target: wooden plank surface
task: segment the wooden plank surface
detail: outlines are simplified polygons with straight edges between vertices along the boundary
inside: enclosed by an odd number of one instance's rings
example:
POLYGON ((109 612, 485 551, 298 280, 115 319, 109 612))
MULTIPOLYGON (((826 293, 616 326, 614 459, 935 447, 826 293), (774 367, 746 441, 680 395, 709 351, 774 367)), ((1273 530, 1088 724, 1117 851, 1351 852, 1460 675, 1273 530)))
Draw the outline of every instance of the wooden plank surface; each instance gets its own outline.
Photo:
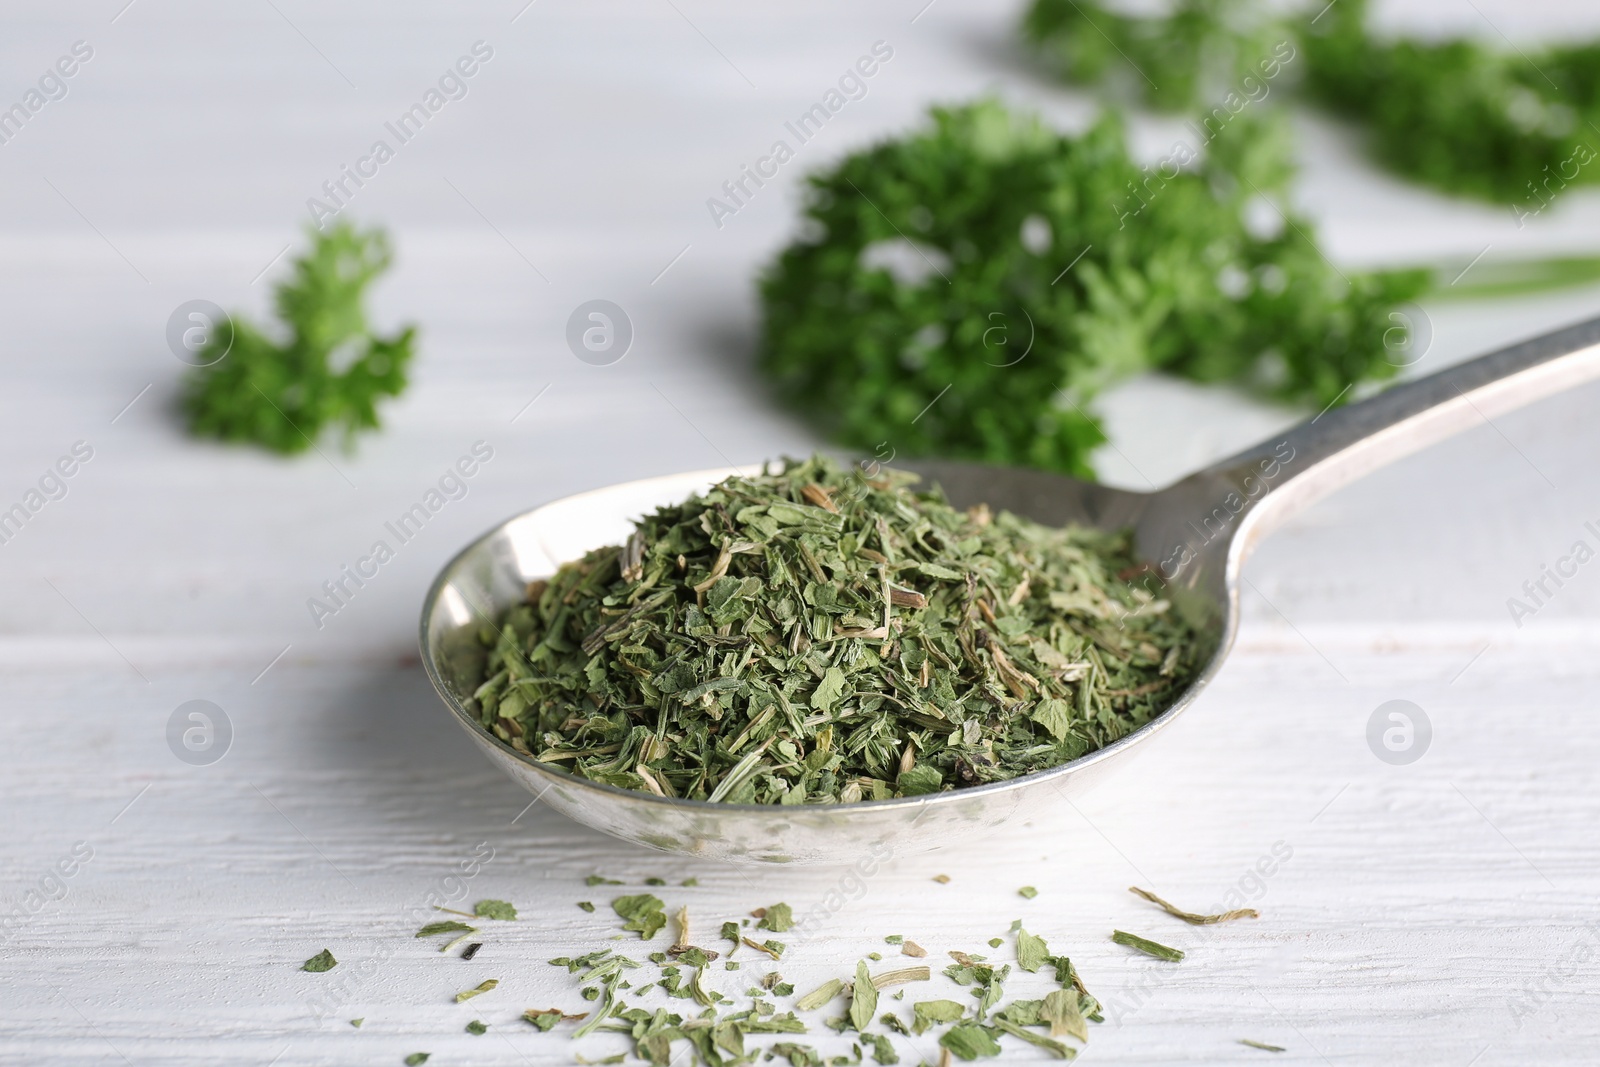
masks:
MULTIPOLYGON (((1585 569, 1519 628, 1505 602, 1600 519, 1593 388, 1508 416, 1346 490, 1280 529, 1252 561, 1241 646, 1214 689, 1126 776, 957 852, 895 857, 857 885, 840 871, 711 868, 622 846, 539 809, 483 761, 439 707, 414 659, 414 624, 425 584, 460 544, 501 518, 561 495, 626 479, 808 450, 817 440, 773 405, 747 364, 757 319, 751 278, 790 233, 802 172, 914 120, 927 103, 993 90, 1071 125, 1092 113, 1086 98, 1039 81, 1006 42, 1016 7, 965 0, 884 4, 538 3, 241 5, 116 1, 10 13, 0 48, 0 100, 18 94, 78 39, 95 49, 69 87, 0 152, 0 306, 6 387, 0 394, 0 504, 8 506, 80 440, 94 455, 0 554, 0 813, 0 1063, 389 1063, 429 1050, 435 1063, 572 1063, 573 1045, 514 1021, 524 1007, 582 1007, 568 976, 543 960, 607 944, 606 892, 583 877, 667 878, 662 894, 709 926, 779 900, 830 914, 780 968, 801 988, 849 970, 892 932, 944 951, 982 951, 1017 918, 1071 956, 1111 1010, 1085 1055, 1114 1063, 1592 1063, 1599 1033, 1600 725, 1600 573, 1585 569), (171 414, 181 369, 161 340, 170 310, 196 296, 257 314, 319 187, 479 39, 495 49, 469 87, 353 201, 352 213, 393 227, 399 263, 374 300, 380 323, 417 319, 426 330, 415 383, 378 437, 290 462, 186 441, 171 414), (762 195, 718 230, 703 203, 878 39, 893 43, 895 58, 762 195), (304 602, 478 440, 495 458, 347 607, 318 630, 304 602), (462 892, 516 901, 524 914, 465 964, 412 939, 418 908, 485 843, 494 853, 462 892), (623 304, 639 331, 634 351, 612 368, 580 364, 561 341, 571 308, 598 295, 623 304), (1433 722, 1431 748, 1409 767, 1383 764, 1367 746, 1368 718, 1390 699, 1415 701, 1433 722), (220 763, 191 767, 168 748, 168 719, 194 698, 224 707, 235 735, 220 763), (1203 932, 1175 925, 1124 891, 1136 883, 1195 908, 1247 896, 1264 918, 1203 932), (1119 927, 1192 950, 1177 968, 1135 958, 1107 940, 1119 927), (345 961, 326 976, 296 969, 323 946, 345 961), (502 987, 466 1006, 450 996, 490 976, 502 987), (1280 1056, 1240 1047, 1239 1037, 1287 1046, 1280 1056)), ((1589 192, 1518 231, 1509 209, 1443 202, 1371 171, 1341 128, 1304 115, 1302 197, 1340 261, 1360 264, 1595 247, 1600 199, 1589 192)), ((1116 446, 1101 466, 1119 484, 1161 483, 1303 416, 1186 385, 1140 381, 1105 400, 1116 446)), ((1429 305, 1435 340, 1422 371, 1595 312, 1591 290, 1490 306, 1429 305)), ((1386 6, 1394 25, 1497 26, 1517 40, 1600 24, 1577 3, 1439 3, 1386 6)), ((1140 140, 1158 150, 1172 130, 1148 121, 1140 140)), ((934 1058, 924 1038, 902 1057, 934 1058)))

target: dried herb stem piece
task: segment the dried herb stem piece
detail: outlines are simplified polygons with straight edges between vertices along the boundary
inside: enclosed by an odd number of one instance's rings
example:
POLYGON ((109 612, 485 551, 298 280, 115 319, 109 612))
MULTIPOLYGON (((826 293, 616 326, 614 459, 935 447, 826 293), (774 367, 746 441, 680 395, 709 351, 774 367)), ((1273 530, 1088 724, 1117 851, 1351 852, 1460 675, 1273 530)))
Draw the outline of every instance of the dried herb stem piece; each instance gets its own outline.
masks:
POLYGON ((1239 1039, 1239 1043, 1246 1046, 1270 1052, 1284 1052, 1288 1050, 1283 1047, 1256 1041, 1249 1039, 1239 1039))
POLYGON ((448 920, 428 924, 419 929, 414 936, 420 938, 446 933, 470 933, 475 932, 475 927, 453 920, 448 920))
POLYGON ((680 908, 674 916, 678 929, 678 933, 673 945, 667 950, 671 954, 681 954, 689 948, 690 928, 687 906, 680 908))
POLYGON ((1157 942, 1126 932, 1118 930, 1112 934, 1112 940, 1118 944, 1133 948, 1147 955, 1171 962, 1181 961, 1186 955, 1183 951, 1163 945, 1157 942))
POLYGON ((498 979, 488 979, 473 988, 457 993, 454 999, 458 1004, 493 990, 499 985, 498 979))
POLYGON ((836 978, 829 980, 811 992, 798 999, 795 1003, 795 1009, 803 1011, 810 1011, 818 1009, 832 1000, 844 990, 845 982, 836 978))
POLYGON ((744 945, 766 954, 775 960, 780 958, 784 950, 783 944, 775 941, 757 942, 747 936, 740 939, 744 945))
POLYGON ((1209 925, 1244 918, 1259 918, 1259 912, 1252 908, 1239 909, 1208 915, 1189 912, 1182 910, 1150 891, 1137 887, 1129 887, 1129 891, 1160 907, 1169 914, 1192 925, 1209 925))
POLYGON ((994 1024, 999 1030, 1046 1050, 1057 1059, 1075 1059, 1077 1054, 1076 1050, 1051 1038, 1033 1033, 1002 1018, 996 1018, 994 1024))
POLYGON ((912 982, 931 980, 931 969, 927 966, 919 966, 886 971, 872 977, 873 985, 880 990, 912 982))
POLYGON ((927 954, 926 950, 916 943, 912 941, 906 940, 902 946, 902 953, 907 956, 915 958, 925 958, 927 954))

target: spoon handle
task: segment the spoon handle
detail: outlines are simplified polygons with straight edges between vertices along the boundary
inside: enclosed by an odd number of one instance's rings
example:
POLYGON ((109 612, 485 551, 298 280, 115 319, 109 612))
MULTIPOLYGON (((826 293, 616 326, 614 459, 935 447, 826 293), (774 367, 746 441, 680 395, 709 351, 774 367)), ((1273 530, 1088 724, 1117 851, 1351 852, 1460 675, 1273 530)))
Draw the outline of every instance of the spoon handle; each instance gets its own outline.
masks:
POLYGON ((1534 401, 1600 377, 1600 317, 1570 326, 1395 386, 1368 399, 1322 412, 1319 416, 1185 479, 1200 485, 1232 485, 1240 492, 1239 512, 1250 511, 1249 522, 1240 522, 1234 551, 1241 562, 1258 539, 1286 519, 1322 497, 1384 465, 1534 401))

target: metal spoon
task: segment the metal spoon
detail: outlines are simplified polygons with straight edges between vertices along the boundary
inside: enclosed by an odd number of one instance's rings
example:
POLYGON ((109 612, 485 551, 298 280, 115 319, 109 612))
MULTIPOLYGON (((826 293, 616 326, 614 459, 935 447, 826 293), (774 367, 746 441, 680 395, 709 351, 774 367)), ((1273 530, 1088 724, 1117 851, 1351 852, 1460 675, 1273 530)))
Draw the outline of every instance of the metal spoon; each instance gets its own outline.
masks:
POLYGON ((476 644, 476 631, 523 597, 526 584, 591 549, 626 540, 634 517, 659 505, 678 501, 736 471, 704 471, 626 483, 566 498, 506 521, 467 547, 444 568, 427 595, 421 622, 422 660, 441 699, 489 757, 543 802, 586 825, 655 849, 734 861, 836 864, 937 849, 1082 790, 1168 726, 1218 674, 1238 628, 1240 570, 1250 551, 1275 525, 1323 496, 1382 465, 1533 401, 1600 376, 1600 319, 1594 319, 1391 388, 1369 399, 1332 410, 1155 493, 1129 492, 1035 471, 942 463, 908 464, 944 489, 959 507, 982 502, 1048 523, 1134 529, 1138 551, 1155 569, 1142 581, 1203 623, 1210 643, 1205 669, 1163 714, 1131 735, 1062 766, 1004 782, 914 798, 824 806, 757 806, 668 799, 587 781, 519 752, 487 731, 462 706, 453 683, 476 644))

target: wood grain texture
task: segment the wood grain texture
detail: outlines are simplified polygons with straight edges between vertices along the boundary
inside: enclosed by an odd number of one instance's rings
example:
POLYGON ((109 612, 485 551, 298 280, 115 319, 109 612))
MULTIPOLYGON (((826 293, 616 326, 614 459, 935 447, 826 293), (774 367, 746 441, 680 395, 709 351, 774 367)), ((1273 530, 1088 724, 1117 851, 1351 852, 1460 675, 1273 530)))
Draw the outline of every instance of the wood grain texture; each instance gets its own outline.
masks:
MULTIPOLYGON (((1592 1064, 1599 1035, 1600 757, 1600 571, 1583 570, 1519 628, 1504 603, 1600 519, 1593 388, 1506 417, 1337 494, 1281 529, 1251 562, 1240 648, 1213 690, 1123 777, 957 852, 898 857, 860 881, 840 871, 708 868, 622 846, 544 811, 480 759, 439 706, 415 662, 413 629, 425 584, 462 542, 511 513, 603 483, 811 449, 814 437, 775 409, 747 365, 756 319, 751 278, 790 233, 803 170, 911 122, 927 104, 992 89, 1070 124, 1090 114, 1088 99, 1038 81, 1005 42, 1017 6, 958 0, 908 4, 538 3, 391 4, 236 6, 120 1, 13 13, 0 44, 0 100, 9 100, 75 39, 92 40, 97 56, 0 154, 0 284, 6 388, 0 395, 0 504, 8 505, 78 439, 96 456, 0 553, 0 814, 0 1064, 385 1064, 428 1050, 436 1063, 569 1064, 572 1044, 514 1021, 524 1007, 584 1007, 566 974, 542 961, 604 942, 607 890, 583 877, 666 878, 702 929, 779 900, 829 914, 779 968, 802 989, 841 974, 895 932, 931 949, 981 951, 1016 918, 1073 958, 1111 1011, 1086 1054, 1106 1063, 1592 1064), (255 314, 266 308, 273 256, 297 238, 306 199, 478 38, 497 49, 471 87, 362 191, 351 211, 394 228, 399 263, 374 300, 380 322, 416 318, 426 329, 414 387, 359 449, 288 461, 185 441, 170 413, 180 371, 161 338, 171 308, 197 295, 255 314), (878 38, 896 57, 791 165, 719 231, 703 204, 878 38), (316 629, 304 602, 480 438, 496 457, 344 610, 316 629), (523 921, 494 925, 471 964, 411 938, 428 897, 483 846, 494 855, 460 893, 515 901, 523 921), (613 368, 579 364, 560 339, 570 309, 598 295, 626 306, 639 332, 634 352, 613 368), (192 698, 223 706, 236 732, 220 763, 188 767, 167 748, 168 718, 192 698), (1368 750, 1367 719, 1391 698, 1424 707, 1435 734, 1422 760, 1393 768, 1368 750), (1179 925, 1124 890, 1136 883, 1194 909, 1241 897, 1264 917, 1201 931, 1179 925), (1188 949, 1177 968, 1136 957, 1108 941, 1118 927, 1188 949), (297 967, 324 946, 343 962, 324 976, 297 967), (491 976, 501 988, 462 1006, 451 995, 491 976), (1287 1046, 1280 1057, 1239 1046, 1239 1037, 1287 1046)), ((1357 263, 1593 246, 1600 200, 1586 193, 1518 232, 1507 210, 1439 201, 1372 172, 1338 130, 1307 117, 1303 193, 1338 258, 1357 263)), ((1105 400, 1116 440, 1101 466, 1122 485, 1164 481, 1302 416, 1188 386, 1143 381, 1105 400)), ((1436 338, 1421 371, 1595 311, 1588 290, 1488 307, 1430 306, 1436 338)), ((1517 39, 1596 23, 1579 5, 1482 3, 1482 14, 1517 39)), ((1471 9, 1423 2, 1384 9, 1395 24, 1481 23, 1471 9)), ((1172 130, 1141 122, 1140 141, 1159 149, 1172 130)))

